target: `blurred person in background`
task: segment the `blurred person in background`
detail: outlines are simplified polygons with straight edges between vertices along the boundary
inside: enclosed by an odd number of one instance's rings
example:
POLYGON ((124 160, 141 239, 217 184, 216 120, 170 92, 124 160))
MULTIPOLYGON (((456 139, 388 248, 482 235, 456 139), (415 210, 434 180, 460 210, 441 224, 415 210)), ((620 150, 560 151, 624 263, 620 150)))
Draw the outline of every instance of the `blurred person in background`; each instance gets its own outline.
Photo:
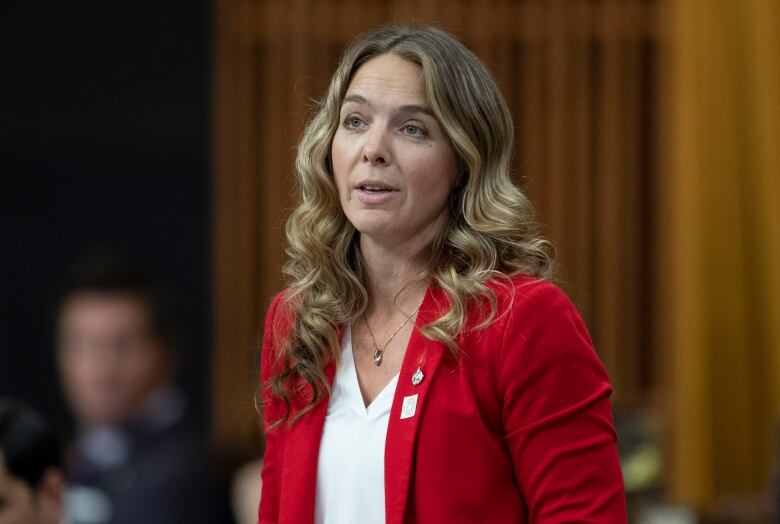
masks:
POLYGON ((206 448, 186 416, 185 398, 174 386, 178 340, 167 296, 144 273, 114 257, 98 256, 76 265, 67 277, 58 299, 56 346, 60 375, 66 398, 76 418, 77 433, 68 457, 68 511, 75 523, 150 524, 208 523, 230 521, 225 491, 215 479, 206 448))
POLYGON ((30 408, 18 402, 0 398, 0 524, 55 524, 61 522, 63 515, 62 495, 64 483, 62 469, 62 452, 59 439, 43 418, 30 408))

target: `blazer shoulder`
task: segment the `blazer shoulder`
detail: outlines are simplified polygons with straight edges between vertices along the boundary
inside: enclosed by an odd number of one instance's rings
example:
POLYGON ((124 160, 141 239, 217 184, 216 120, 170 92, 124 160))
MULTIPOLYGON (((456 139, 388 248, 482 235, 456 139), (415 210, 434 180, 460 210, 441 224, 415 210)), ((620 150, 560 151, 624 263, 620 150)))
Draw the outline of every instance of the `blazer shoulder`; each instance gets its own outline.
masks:
POLYGON ((524 304, 531 304, 535 306, 546 305, 552 306, 571 305, 571 301, 567 294, 555 283, 544 278, 522 274, 501 278, 495 278, 489 282, 489 286, 495 294, 499 307, 504 313, 524 304))
POLYGON ((500 333, 503 341, 512 340, 512 335, 520 335, 522 339, 530 337, 532 333, 545 333, 554 338, 560 338, 567 334, 577 339, 577 346, 592 346, 593 342, 579 310, 566 292, 553 282, 542 278, 520 275, 501 280, 500 287, 496 292, 498 310, 493 325, 494 330, 500 333))

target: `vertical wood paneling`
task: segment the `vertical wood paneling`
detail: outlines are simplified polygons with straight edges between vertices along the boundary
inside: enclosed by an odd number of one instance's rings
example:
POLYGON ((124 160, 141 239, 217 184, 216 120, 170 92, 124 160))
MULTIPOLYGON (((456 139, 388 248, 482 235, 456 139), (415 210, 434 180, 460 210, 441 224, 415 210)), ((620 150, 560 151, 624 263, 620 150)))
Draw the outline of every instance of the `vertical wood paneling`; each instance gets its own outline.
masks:
MULTIPOLYGON (((598 232, 596 251, 598 255, 595 302, 597 309, 595 328, 595 336, 604 350, 601 354, 608 369, 617 370, 618 352, 613 349, 620 347, 619 332, 622 312, 619 307, 619 273, 625 269, 620 265, 621 229, 622 222, 616 207, 621 196, 618 191, 620 180, 620 157, 623 140, 620 134, 620 124, 622 116, 620 82, 622 73, 620 69, 618 41, 612 32, 618 23, 617 0, 605 0, 598 26, 602 39, 599 75, 598 108, 600 115, 597 133, 597 175, 593 181, 599 186, 596 195, 596 216, 598 232)), ((614 376, 613 380, 620 381, 621 376, 614 376)))
MULTIPOLYGON (((571 88, 574 99, 570 119, 572 138, 572 144, 569 153, 574 157, 568 182, 575 194, 573 198, 573 223, 570 230, 573 252, 569 270, 572 280, 578 284, 580 301, 589 304, 593 296, 593 283, 592 278, 593 266, 590 247, 593 241, 593 186, 590 179, 593 155, 591 130, 593 125, 593 73, 590 60, 590 52, 591 40, 579 33, 574 39, 571 52, 572 68, 571 88)), ((574 14, 575 26, 578 32, 583 31, 587 36, 592 30, 592 5, 585 2, 578 2, 574 14)), ((592 313, 585 310, 586 320, 592 323, 592 313)))
POLYGON ((522 32, 517 47, 523 52, 523 59, 520 65, 521 71, 522 92, 520 99, 520 120, 523 131, 522 147, 519 153, 522 170, 529 196, 540 213, 540 217, 545 223, 549 206, 545 197, 544 178, 536 174, 545 172, 546 167, 545 114, 545 96, 546 92, 545 75, 544 47, 541 38, 537 36, 541 31, 543 9, 539 0, 532 0, 526 4, 521 15, 522 32))
POLYGON ((566 93, 568 85, 567 78, 568 55, 566 45, 566 11, 563 0, 552 0, 547 2, 543 21, 546 29, 547 39, 542 45, 544 52, 543 59, 546 81, 546 103, 540 104, 545 114, 539 128, 545 142, 546 172, 543 182, 544 216, 549 225, 548 230, 550 236, 555 239, 563 272, 567 270, 568 262, 571 258, 571 245, 567 237, 567 208, 572 205, 572 200, 566 184, 570 175, 566 174, 569 152, 569 128, 570 121, 566 93))
MULTIPOLYGON (((639 338, 641 330, 641 282, 650 275, 642 275, 642 267, 640 262, 641 244, 649 239, 641 238, 643 215, 641 211, 643 203, 640 193, 642 169, 640 164, 641 158, 640 130, 643 124, 640 119, 641 72, 640 67, 640 40, 628 35, 621 43, 621 88, 625 95, 622 104, 624 108, 621 133, 622 137, 634 135, 635 139, 624 142, 621 147, 622 153, 619 177, 623 182, 619 191, 619 215, 623 228, 619 242, 624 248, 620 250, 621 265, 625 270, 619 283, 620 296, 621 330, 618 335, 618 347, 631 347, 634 351, 615 351, 618 358, 617 368, 636 370, 630 376, 626 374, 619 377, 623 400, 634 402, 641 400, 641 390, 642 382, 639 378, 639 367, 642 363, 639 353, 643 348, 639 338)), ((628 5, 632 12, 636 13, 640 0, 632 0, 628 5)))
POLYGON ((257 178, 245 174, 256 173, 250 137, 255 137, 252 90, 255 86, 252 70, 253 57, 252 46, 244 39, 248 31, 242 25, 243 18, 235 16, 239 6, 238 2, 227 1, 215 3, 216 39, 214 81, 215 101, 214 172, 213 184, 214 198, 213 259, 214 275, 213 279, 214 321, 212 419, 214 437, 222 452, 234 447, 247 449, 258 438, 257 424, 250 392, 254 386, 254 373, 245 372, 253 352, 259 294, 257 266, 256 191, 257 178))
POLYGON ((639 60, 641 39, 655 46, 654 26, 645 22, 655 13, 656 1, 636 0, 321 0, 218 0, 215 60, 215 241, 215 309, 214 414, 216 439, 251 454, 251 419, 238 415, 255 387, 250 379, 235 380, 249 373, 259 321, 271 295, 282 286, 283 224, 293 202, 293 150, 310 110, 309 99, 322 96, 343 47, 360 32, 390 22, 440 25, 460 37, 485 61, 501 85, 516 122, 515 166, 519 181, 535 204, 545 231, 558 247, 562 281, 580 307, 616 388, 616 402, 642 402, 655 382, 639 379, 649 358, 639 339, 646 317, 639 305, 649 303, 639 284, 647 267, 640 259, 647 227, 641 188, 647 186, 641 155, 646 152, 650 110, 639 110, 642 103, 653 103, 652 77, 639 60), (639 99, 640 93, 650 90, 650 97, 639 99))
POLYGON ((748 0, 717 2, 702 10, 699 1, 666 2, 670 40, 665 48, 664 113, 669 125, 660 136, 665 165, 658 205, 661 266, 668 269, 657 277, 663 343, 657 346, 668 354, 672 396, 667 402, 670 418, 670 486, 674 499, 707 508, 721 501, 720 521, 776 522, 777 516, 759 514, 740 520, 727 513, 743 513, 723 500, 733 493, 756 493, 767 488, 777 449, 777 420, 780 404, 777 367, 773 369, 767 354, 780 355, 777 333, 780 292, 778 273, 780 170, 780 78, 778 70, 780 3, 748 0), (763 49, 752 47, 760 41, 763 49))
MULTIPOLYGON (((253 178, 258 182, 255 192, 260 256, 255 270, 262 278, 260 286, 261 299, 265 302, 282 286, 279 274, 282 258, 279 246, 279 225, 284 209, 279 205, 284 203, 290 184, 286 178, 291 170, 288 153, 295 131, 290 128, 291 116, 291 106, 295 97, 295 83, 297 79, 291 75, 290 61, 293 50, 283 30, 280 38, 255 43, 254 56, 255 85, 249 87, 258 98, 253 113, 255 129, 250 145, 256 155, 257 163, 253 178)), ((263 30, 268 34, 291 25, 292 12, 287 9, 277 9, 281 4, 273 0, 265 0, 265 5, 278 7, 268 11, 270 16, 263 20, 263 30)))

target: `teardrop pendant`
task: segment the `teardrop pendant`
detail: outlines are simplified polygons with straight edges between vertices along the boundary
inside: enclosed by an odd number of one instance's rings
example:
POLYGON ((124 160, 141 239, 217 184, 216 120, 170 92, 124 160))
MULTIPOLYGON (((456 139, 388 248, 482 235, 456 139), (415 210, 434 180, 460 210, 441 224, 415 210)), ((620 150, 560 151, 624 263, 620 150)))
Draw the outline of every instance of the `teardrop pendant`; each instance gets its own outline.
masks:
POLYGON ((376 366, 380 366, 382 362, 383 354, 382 355, 382 350, 378 349, 376 349, 373 356, 373 359, 376 366))

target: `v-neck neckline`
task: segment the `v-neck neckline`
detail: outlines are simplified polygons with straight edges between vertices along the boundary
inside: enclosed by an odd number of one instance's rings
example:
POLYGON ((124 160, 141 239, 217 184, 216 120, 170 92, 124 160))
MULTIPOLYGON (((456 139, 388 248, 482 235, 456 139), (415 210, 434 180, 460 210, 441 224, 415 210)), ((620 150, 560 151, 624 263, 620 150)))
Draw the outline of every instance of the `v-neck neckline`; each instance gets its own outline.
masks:
POLYGON ((378 410, 382 411, 381 407, 386 406, 389 411, 400 374, 400 369, 374 398, 368 405, 365 404, 357 375, 357 367, 355 363, 352 339, 352 329, 350 325, 344 335, 346 339, 344 344, 348 354, 342 356, 348 363, 350 369, 346 370, 349 376, 348 381, 348 386, 351 391, 352 403, 356 411, 363 416, 369 416, 378 410))

